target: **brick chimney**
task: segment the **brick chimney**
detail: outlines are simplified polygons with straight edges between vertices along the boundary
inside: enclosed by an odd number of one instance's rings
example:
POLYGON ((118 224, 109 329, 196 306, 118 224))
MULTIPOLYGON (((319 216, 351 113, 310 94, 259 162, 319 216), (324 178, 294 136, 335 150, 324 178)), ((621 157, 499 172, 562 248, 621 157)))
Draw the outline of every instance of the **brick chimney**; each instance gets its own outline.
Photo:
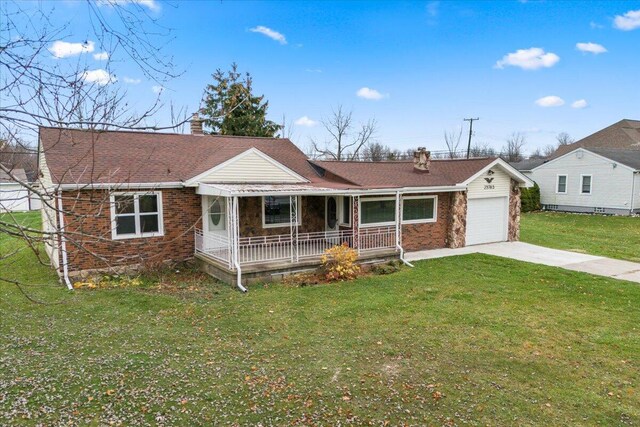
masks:
POLYGON ((190 122, 190 126, 191 134, 194 135, 202 135, 204 134, 203 129, 203 119, 200 118, 198 113, 194 113, 190 122))
POLYGON ((419 147, 414 153, 414 172, 423 173, 428 173, 431 159, 430 151, 427 151, 425 147, 419 147))

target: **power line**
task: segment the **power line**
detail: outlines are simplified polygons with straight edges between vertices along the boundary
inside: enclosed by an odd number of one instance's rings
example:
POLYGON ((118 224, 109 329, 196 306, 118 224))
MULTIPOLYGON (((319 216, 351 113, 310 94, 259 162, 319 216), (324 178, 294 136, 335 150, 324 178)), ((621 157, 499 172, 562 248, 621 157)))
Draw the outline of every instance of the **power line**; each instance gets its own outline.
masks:
POLYGON ((466 158, 469 159, 470 153, 471 141, 472 137, 472 133, 473 121, 476 121, 480 119, 478 118, 465 118, 464 121, 469 121, 470 123, 469 135, 467 153, 466 158))

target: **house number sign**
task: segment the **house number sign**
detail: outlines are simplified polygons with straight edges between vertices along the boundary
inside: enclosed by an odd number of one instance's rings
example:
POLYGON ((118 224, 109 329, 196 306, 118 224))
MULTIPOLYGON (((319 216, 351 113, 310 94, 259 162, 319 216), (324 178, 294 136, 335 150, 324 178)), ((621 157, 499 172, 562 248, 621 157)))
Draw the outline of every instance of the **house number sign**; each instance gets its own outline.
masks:
POLYGON ((486 174, 490 176, 484 178, 484 179, 486 182, 486 184, 484 186, 484 190, 491 190, 495 189, 495 185, 493 184, 492 183, 494 179, 495 178, 491 176, 494 174, 494 171, 490 170, 486 174))

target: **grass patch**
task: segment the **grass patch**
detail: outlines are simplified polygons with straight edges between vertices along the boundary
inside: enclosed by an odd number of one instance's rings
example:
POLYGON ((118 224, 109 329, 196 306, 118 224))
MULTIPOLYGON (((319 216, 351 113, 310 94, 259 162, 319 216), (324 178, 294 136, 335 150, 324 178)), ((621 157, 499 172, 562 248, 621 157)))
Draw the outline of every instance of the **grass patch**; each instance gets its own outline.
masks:
POLYGON ((547 212, 522 213, 521 222, 521 241, 548 247, 631 261, 640 263, 640 218, 636 217, 589 215, 547 212))
POLYGON ((354 281, 299 288, 276 285, 251 287, 247 295, 203 277, 194 291, 168 292, 150 287, 68 291, 59 285, 40 286, 39 297, 65 303, 45 306, 29 303, 12 286, 0 284, 0 425, 40 424, 211 425, 357 424, 470 425, 619 425, 640 423, 640 287, 636 284, 478 254, 418 262, 415 267, 384 276, 371 276, 354 281))

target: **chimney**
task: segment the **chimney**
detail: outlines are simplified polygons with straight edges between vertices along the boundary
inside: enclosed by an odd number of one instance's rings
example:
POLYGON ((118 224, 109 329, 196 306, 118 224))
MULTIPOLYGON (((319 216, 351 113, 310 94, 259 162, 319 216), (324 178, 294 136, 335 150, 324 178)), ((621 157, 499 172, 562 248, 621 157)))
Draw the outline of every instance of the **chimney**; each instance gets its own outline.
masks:
POLYGON ((202 135, 204 134, 203 129, 203 119, 200 118, 198 113, 194 113, 191 120, 190 125, 191 134, 194 135, 202 135))
POLYGON ((431 159, 430 151, 427 151, 425 147, 419 147, 414 153, 414 172, 423 173, 428 173, 431 159))

